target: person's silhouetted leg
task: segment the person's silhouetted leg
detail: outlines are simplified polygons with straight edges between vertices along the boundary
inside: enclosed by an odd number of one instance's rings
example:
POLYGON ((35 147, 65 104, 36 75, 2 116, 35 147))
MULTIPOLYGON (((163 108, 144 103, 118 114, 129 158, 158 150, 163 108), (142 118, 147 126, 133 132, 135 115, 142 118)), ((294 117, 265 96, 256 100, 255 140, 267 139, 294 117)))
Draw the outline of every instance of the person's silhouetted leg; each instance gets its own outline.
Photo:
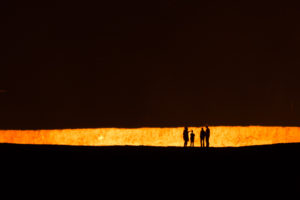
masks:
POLYGON ((206 146, 208 149, 209 145, 209 137, 207 137, 206 140, 206 146))
POLYGON ((188 131, 188 127, 185 127, 183 132, 184 146, 185 147, 187 147, 189 139, 188 131))
POLYGON ((200 139, 201 147, 204 147, 205 137, 206 134, 203 128, 201 128, 200 135, 200 139))
POLYGON ((209 145, 210 131, 210 130, 207 125, 206 127, 205 135, 206 141, 206 146, 208 149, 209 145))
POLYGON ((194 147, 194 141, 192 141, 190 145, 190 147, 194 147))
POLYGON ((194 145, 195 134, 193 133, 193 129, 191 132, 190 141, 190 147, 193 147, 194 145))

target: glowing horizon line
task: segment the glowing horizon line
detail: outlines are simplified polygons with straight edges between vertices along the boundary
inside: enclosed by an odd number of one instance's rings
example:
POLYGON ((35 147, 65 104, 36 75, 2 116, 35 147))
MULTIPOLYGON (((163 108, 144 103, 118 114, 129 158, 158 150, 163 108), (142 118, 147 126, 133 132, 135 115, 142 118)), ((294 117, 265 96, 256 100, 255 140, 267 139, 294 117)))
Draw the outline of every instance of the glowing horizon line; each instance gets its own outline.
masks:
MULTIPOLYGON (((0 143, 31 144, 50 144, 65 145, 88 146, 144 146, 183 146, 183 139, 182 135, 183 131, 183 127, 142 127, 138 128, 88 128, 54 129, 24 130, 20 129, 10 130, 0 130, 0 143)), ((211 130, 210 142, 212 147, 227 147, 248 146, 259 145, 300 142, 300 127, 286 126, 209 126, 211 130)), ((196 127, 192 126, 188 128, 194 131, 195 135, 195 146, 200 146, 200 141, 199 137, 200 129, 205 126, 196 127)))

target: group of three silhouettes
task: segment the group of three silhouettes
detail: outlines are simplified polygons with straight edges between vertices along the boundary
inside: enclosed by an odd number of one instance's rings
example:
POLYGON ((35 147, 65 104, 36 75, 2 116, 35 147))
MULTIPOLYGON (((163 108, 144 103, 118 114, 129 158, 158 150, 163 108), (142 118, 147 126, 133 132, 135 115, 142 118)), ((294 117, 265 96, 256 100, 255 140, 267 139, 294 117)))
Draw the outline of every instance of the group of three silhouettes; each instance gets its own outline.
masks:
MULTIPOLYGON (((203 147, 209 147, 210 130, 207 125, 205 131, 202 127, 200 133, 200 146, 203 147)), ((185 147, 189 146, 188 145, 189 140, 190 138, 190 146, 193 147, 194 147, 195 133, 194 135, 193 130, 189 131, 188 132, 188 127, 185 127, 183 132, 184 146, 185 147), (189 132, 191 132, 190 137, 189 136, 189 132)))

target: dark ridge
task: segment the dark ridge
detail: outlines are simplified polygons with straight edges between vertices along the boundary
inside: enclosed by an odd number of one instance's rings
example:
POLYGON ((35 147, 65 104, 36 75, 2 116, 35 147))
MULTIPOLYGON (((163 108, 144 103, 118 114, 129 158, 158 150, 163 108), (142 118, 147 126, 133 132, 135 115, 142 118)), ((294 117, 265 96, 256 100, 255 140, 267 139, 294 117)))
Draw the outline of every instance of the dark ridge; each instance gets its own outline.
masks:
POLYGON ((221 161, 230 161, 234 162, 243 161, 249 162, 256 161, 264 162, 271 161, 288 161, 290 162, 297 161, 293 159, 298 156, 300 152, 300 143, 290 143, 288 144, 283 144, 263 145, 239 147, 212 147, 208 148, 192 147, 165 147, 143 146, 80 146, 58 145, 42 145, 20 144, 0 144, 0 153, 2 156, 2 160, 13 160, 17 162, 29 161, 33 163, 37 163, 41 161, 66 163, 71 162, 86 162, 99 165, 104 164, 106 160, 117 162, 121 162, 129 160, 136 162, 177 162, 184 161, 195 164, 203 160, 208 160, 216 162, 221 161))
POLYGON ((290 188, 299 177, 299 161, 300 143, 282 144, 244 147, 234 147, 202 149, 198 147, 191 148, 175 147, 124 146, 108 146, 102 147, 80 146, 44 145, 0 144, 1 166, 2 173, 1 180, 12 192, 9 194, 14 194, 21 189, 27 191, 40 192, 53 198, 63 195, 70 198, 74 198, 81 194, 83 198, 92 195, 120 195, 130 197, 141 193, 147 196, 153 194, 153 198, 159 195, 176 196, 185 194, 192 189, 191 197, 200 195, 196 192, 203 192, 202 196, 208 197, 212 196, 229 197, 238 191, 244 194, 255 195, 259 192, 266 194, 279 188, 281 192, 285 188, 290 188))

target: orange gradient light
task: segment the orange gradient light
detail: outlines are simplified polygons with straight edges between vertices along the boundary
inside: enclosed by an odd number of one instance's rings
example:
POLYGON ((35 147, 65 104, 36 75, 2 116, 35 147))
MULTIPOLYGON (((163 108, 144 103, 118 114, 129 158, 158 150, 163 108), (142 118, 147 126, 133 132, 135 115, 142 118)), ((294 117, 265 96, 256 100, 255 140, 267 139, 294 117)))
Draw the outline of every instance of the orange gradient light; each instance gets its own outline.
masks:
MULTIPOLYGON (((123 128, 107 128, 85 129, 71 129, 49 130, 0 130, 0 143, 34 144, 74 145, 93 146, 131 145, 160 146, 183 146, 183 136, 182 138, 183 127, 176 127, 174 128, 135 128, 131 129, 123 128)), ((281 143, 289 143, 300 142, 300 127, 276 127, 254 126, 216 126, 210 127, 211 131, 210 144, 214 147, 226 147, 231 146, 235 147, 242 146, 259 145, 281 143)), ((195 139, 195 146, 199 146, 200 142, 199 135, 201 127, 189 127, 189 130, 193 130, 196 136, 195 139)))

